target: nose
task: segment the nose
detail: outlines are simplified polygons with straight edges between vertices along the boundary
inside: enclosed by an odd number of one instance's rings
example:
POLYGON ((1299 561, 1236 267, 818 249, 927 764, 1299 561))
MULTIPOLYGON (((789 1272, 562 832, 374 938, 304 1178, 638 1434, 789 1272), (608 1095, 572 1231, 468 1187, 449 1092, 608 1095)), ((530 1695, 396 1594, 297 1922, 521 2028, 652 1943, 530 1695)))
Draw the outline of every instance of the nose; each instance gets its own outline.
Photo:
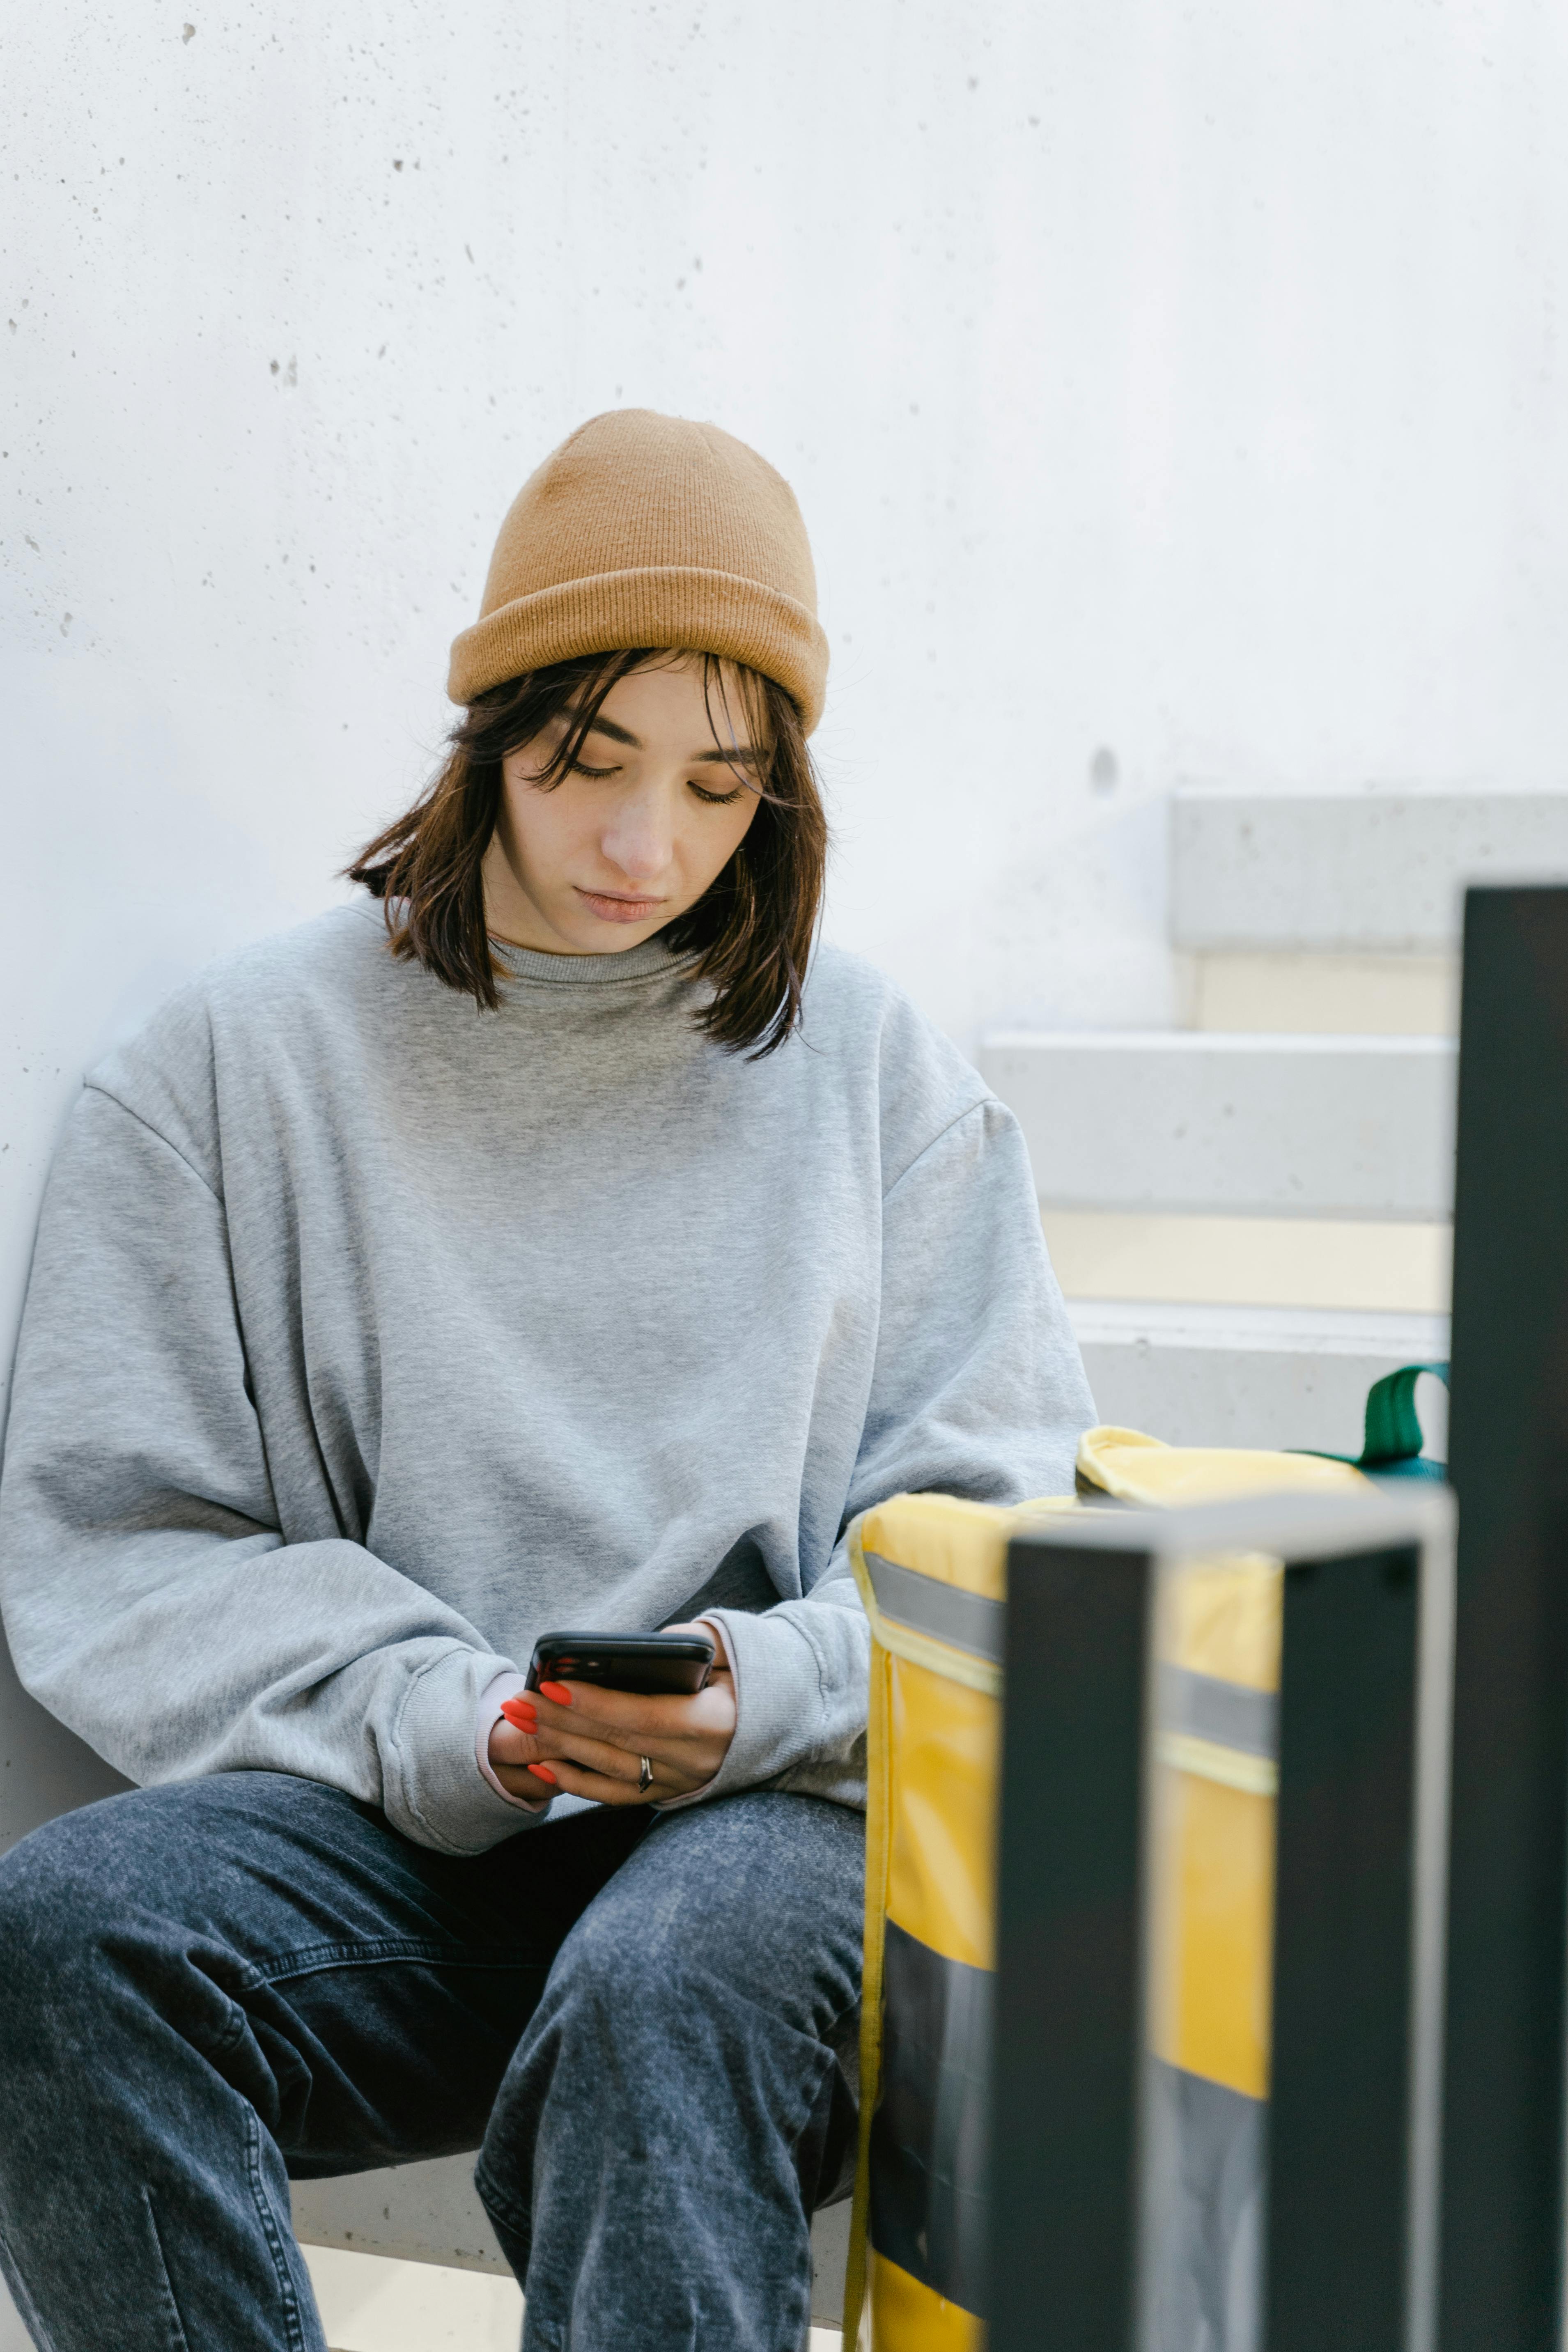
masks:
POLYGON ((601 848, 605 857, 632 882, 646 885, 656 883, 667 873, 673 856, 673 826, 666 795, 657 788, 626 793, 613 807, 601 835, 601 848))

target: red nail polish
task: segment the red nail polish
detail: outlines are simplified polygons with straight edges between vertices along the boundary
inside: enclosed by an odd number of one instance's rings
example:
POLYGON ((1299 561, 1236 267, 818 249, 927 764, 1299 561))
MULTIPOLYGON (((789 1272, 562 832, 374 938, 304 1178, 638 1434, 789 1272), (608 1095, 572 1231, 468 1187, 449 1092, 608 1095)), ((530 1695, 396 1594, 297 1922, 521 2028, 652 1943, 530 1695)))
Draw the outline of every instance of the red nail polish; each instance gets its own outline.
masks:
POLYGON ((573 1703, 572 1694, 565 1685, 555 1682, 541 1682, 539 1687, 541 1694, 556 1704, 569 1707, 573 1703))
POLYGON ((525 1768, 531 1772, 552 1785, 557 1785, 557 1777, 553 1770, 546 1765, 532 1762, 525 1768))
POLYGON ((510 1698, 500 1702, 500 1713, 513 1727, 531 1735, 537 1730, 538 1720, 536 1711, 527 1700, 510 1698))

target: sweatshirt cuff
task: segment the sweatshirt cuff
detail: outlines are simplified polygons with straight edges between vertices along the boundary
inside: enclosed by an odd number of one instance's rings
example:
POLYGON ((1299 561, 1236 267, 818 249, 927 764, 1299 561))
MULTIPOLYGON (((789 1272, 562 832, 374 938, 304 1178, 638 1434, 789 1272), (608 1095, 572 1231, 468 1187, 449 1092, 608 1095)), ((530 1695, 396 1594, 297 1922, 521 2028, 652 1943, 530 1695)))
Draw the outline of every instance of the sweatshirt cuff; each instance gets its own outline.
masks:
POLYGON ((724 1609, 705 1612, 701 1621, 719 1632, 733 1675, 737 1717, 734 1736, 718 1771, 707 1785, 675 1802, 689 1805, 770 1780, 812 1749, 820 1735, 823 1714, 821 1679, 816 1653, 805 1635, 785 1617, 724 1609))
POLYGON ((412 1681, 395 1721, 393 1756, 384 1759, 384 1803, 391 1824, 417 1843, 453 1855, 483 1853, 545 1814, 512 1802, 476 1765, 476 1724, 480 1696, 502 1675, 516 1672, 510 1661, 456 1645, 426 1666, 412 1681))

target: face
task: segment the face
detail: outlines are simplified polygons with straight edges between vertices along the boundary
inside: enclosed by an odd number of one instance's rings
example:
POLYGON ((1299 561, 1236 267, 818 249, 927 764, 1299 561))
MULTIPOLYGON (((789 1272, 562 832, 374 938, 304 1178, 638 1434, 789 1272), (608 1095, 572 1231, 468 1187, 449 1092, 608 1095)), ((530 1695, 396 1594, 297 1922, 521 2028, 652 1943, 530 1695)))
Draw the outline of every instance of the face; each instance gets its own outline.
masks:
POLYGON ((548 953, 596 954, 624 950, 647 940, 696 904, 728 863, 755 816, 763 750, 747 742, 744 707, 729 667, 705 703, 701 659, 684 658, 632 671, 611 688, 573 767, 552 789, 534 782, 568 731, 564 716, 533 742, 506 756, 502 806, 483 867, 487 924, 493 937, 548 953))

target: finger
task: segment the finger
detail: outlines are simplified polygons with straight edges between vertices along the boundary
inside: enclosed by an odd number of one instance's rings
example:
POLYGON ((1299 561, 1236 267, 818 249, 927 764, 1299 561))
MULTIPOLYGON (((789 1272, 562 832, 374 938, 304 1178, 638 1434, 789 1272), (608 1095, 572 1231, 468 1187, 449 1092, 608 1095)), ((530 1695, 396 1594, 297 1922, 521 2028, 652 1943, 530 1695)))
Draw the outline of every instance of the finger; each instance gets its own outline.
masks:
POLYGON ((627 1693, 585 1684, 553 1684, 539 1690, 526 1695, 540 1727, 583 1729, 634 1751, 649 1752, 658 1745, 728 1723, 733 1706, 731 1675, 715 1674, 703 1692, 694 1695, 627 1693))
POLYGON ((608 1777, 635 1780, 639 1777, 642 1753, 569 1732, 558 1734, 547 1728, 527 1733, 505 1718, 492 1727, 489 1744, 490 1764, 521 1770, 535 1762, 565 1759, 608 1777))
MULTIPOLYGON (((500 1714, 517 1733, 530 1738, 572 1741, 603 1741, 625 1752, 643 1752, 642 1726, 623 1727, 607 1723, 587 1704, 570 1705, 544 1698, 540 1693, 531 1693, 502 1702, 500 1714)), ((564 1685, 552 1685, 555 1689, 564 1691, 564 1685)), ((593 1686, 578 1686, 591 1692, 593 1686)))
POLYGON ((530 1768, 522 1777, 531 1781, 534 1790, 548 1793, 562 1791, 584 1797, 609 1807, 625 1807, 655 1803, 680 1792, 656 1778, 646 1790, 640 1789, 637 1776, 629 1780, 588 1770, 562 1759, 530 1768))
MULTIPOLYGON (((629 1697, 626 1694, 607 1695, 594 1685, 551 1683, 502 1702, 501 1713, 517 1727, 531 1734, 543 1731, 563 1735, 620 1737, 620 1717, 616 1708, 597 1704, 607 1696, 629 1697)), ((635 1726, 624 1731, 624 1744, 637 1745, 635 1726)))
POLYGON ((648 1759, 654 1769, 647 1789, 642 1788, 641 1756, 635 1759, 635 1769, 629 1773, 620 1769, 605 1773, 564 1756, 540 1759, 525 1775, 536 1788, 542 1784, 592 1796, 599 1802, 613 1803, 637 1801, 662 1802, 689 1793, 712 1776, 710 1771, 694 1772, 668 1762, 648 1759), (546 1784, 546 1773, 554 1777, 546 1784))
POLYGON ((642 1750, 634 1751, 611 1743, 542 1731, 531 1742, 531 1753, 523 1761, 567 1762, 603 1777, 636 1782, 640 1776, 642 1750))
POLYGON ((528 1735, 502 1719, 492 1727, 488 1744, 488 1752, 492 1764, 505 1763, 509 1766, 520 1768, 534 1759, 539 1752, 537 1735, 528 1735))
POLYGON ((509 1705, 490 1731, 489 1746, 491 1759, 522 1766, 540 1759, 564 1755, 591 1768, 614 1774, 628 1769, 635 1776, 637 1766, 629 1760, 631 1751, 614 1743, 596 1740, 569 1718, 559 1731, 549 1726, 537 1727, 530 1717, 520 1723, 509 1705))

